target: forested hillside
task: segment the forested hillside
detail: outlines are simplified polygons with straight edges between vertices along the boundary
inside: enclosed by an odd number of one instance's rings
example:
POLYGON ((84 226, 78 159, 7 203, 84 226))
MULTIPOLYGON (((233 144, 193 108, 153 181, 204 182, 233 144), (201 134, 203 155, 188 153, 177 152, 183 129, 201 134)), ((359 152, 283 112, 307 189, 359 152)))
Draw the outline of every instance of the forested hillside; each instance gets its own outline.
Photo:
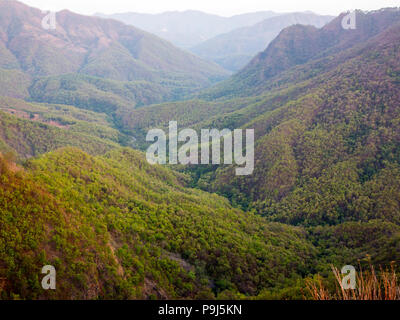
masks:
POLYGON ((203 42, 220 34, 228 32, 241 27, 250 26, 270 17, 280 15, 271 11, 262 11, 242 14, 226 17, 207 13, 196 10, 188 10, 184 11, 172 11, 155 14, 149 14, 130 12, 125 12, 108 15, 98 13, 96 16, 117 20, 149 32, 169 41, 177 46, 185 49, 189 49, 203 42))
POLYGON ((202 299, 227 298, 281 298, 299 299, 304 297, 305 279, 315 273, 329 274, 330 264, 356 262, 369 254, 374 263, 386 263, 391 259, 398 259, 400 232, 398 225, 380 219, 363 223, 347 223, 330 227, 305 228, 270 222, 252 213, 232 208, 227 199, 184 186, 188 178, 165 168, 150 166, 140 153, 127 149, 116 149, 103 156, 93 157, 75 148, 65 148, 27 162, 23 168, 16 166, 8 156, 1 156, 0 239, 0 277, 7 279, 1 289, 1 298, 99 299, 142 299, 191 298, 202 299), (41 291, 37 266, 52 264, 57 268, 57 291, 41 291))
POLYGON ((60 27, 56 32, 40 29, 41 12, 14 1, 0 0, 0 299, 294 299, 311 298, 304 288, 320 274, 334 287, 331 265, 389 265, 400 258, 400 9, 387 9, 371 12, 357 11, 357 29, 345 30, 341 25, 343 14, 321 29, 309 26, 296 25, 285 29, 239 73, 209 89, 193 92, 227 75, 221 69, 196 58, 151 35, 115 21, 81 16, 65 11, 58 14, 60 27), (255 129, 255 169, 253 175, 236 177, 233 166, 151 166, 144 156, 146 132, 153 128, 167 129, 169 121, 177 121, 179 128, 255 129), (57 268, 57 291, 44 291, 41 287, 40 267, 49 264, 57 268), (189 100, 172 101, 190 92, 194 93, 189 100))
POLYGON ((25 298, 211 298, 222 293, 237 296, 241 294, 254 295, 290 280, 294 285, 309 268, 316 249, 306 241, 303 229, 267 222, 260 217, 232 208, 226 199, 200 191, 184 187, 184 177, 164 168, 150 166, 138 152, 126 149, 115 150, 101 157, 93 157, 69 147, 28 162, 24 170, 1 158, 0 236, 0 276, 9 279, 2 291, 3 298, 17 296, 25 298), (58 270, 58 290, 53 294, 41 291, 37 273, 37 265, 53 264, 58 270))

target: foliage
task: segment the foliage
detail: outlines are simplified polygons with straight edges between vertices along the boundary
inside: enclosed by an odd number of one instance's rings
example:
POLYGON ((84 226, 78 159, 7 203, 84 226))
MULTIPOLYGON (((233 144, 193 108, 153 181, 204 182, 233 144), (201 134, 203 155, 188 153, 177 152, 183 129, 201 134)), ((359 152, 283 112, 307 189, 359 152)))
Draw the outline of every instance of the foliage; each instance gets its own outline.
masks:
POLYGON ((44 262, 55 265, 60 271, 58 277, 62 290, 55 292, 53 298, 123 298, 148 297, 153 294, 160 298, 192 298, 209 292, 208 296, 229 290, 249 296, 256 295, 263 289, 271 288, 285 279, 297 279, 306 273, 315 250, 305 239, 305 234, 302 229, 274 223, 267 224, 263 218, 232 208, 225 199, 193 189, 184 188, 185 178, 165 168, 150 166, 139 153, 128 149, 117 149, 102 157, 92 157, 77 149, 66 148, 28 162, 26 171, 13 172, 9 170, 2 171, 3 191, 1 213, 4 235, 0 238, 6 251, 2 251, 2 275, 11 281, 6 295, 17 294, 23 298, 34 298, 43 297, 37 271, 44 262), (19 259, 32 256, 31 260, 20 263, 19 259), (43 219, 32 224, 29 219, 43 219), (21 206, 25 208, 23 212, 18 211, 21 206), (87 288, 80 294, 81 288, 87 288))

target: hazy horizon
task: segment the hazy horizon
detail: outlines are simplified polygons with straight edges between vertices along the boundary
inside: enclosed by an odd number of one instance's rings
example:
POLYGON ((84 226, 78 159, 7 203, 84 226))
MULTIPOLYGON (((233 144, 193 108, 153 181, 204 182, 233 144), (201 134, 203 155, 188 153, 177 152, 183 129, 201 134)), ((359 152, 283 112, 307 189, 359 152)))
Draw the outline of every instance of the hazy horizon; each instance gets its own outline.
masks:
POLYGON ((394 7, 399 6, 398 0, 369 0, 365 1, 359 0, 347 1, 339 0, 332 3, 324 3, 317 0, 308 0, 300 2, 291 0, 283 0, 278 3, 267 3, 263 0, 242 0, 233 2, 226 0, 222 0, 217 3, 211 0, 197 1, 172 0, 167 2, 159 0, 149 0, 145 2, 137 3, 132 3, 125 0, 103 1, 97 1, 93 6, 89 1, 85 2, 74 0, 69 0, 67 5, 64 0, 18 0, 21 2, 34 7, 44 10, 60 11, 66 9, 78 13, 86 15, 93 15, 97 13, 108 14, 113 14, 131 12, 146 14, 157 14, 169 12, 200 11, 204 13, 217 15, 226 17, 260 11, 272 11, 280 13, 312 11, 317 14, 330 15, 336 15, 346 11, 355 9, 368 10, 375 10, 386 7, 394 7))

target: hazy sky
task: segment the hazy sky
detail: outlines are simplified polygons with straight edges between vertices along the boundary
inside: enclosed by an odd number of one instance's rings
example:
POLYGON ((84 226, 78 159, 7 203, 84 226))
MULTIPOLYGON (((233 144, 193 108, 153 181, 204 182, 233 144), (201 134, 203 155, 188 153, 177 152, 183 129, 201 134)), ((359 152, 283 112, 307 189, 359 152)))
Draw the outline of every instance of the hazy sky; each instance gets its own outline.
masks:
POLYGON ((280 0, 276 1, 260 0, 21 0, 26 4, 43 9, 57 11, 65 9, 84 14, 92 14, 96 12, 108 13, 125 12, 129 11, 147 13, 157 13, 168 11, 200 10, 205 12, 228 16, 242 13, 255 11, 270 10, 278 12, 303 11, 309 10, 323 14, 338 14, 341 12, 353 9, 373 10, 385 7, 389 7, 400 6, 400 0, 337 0, 333 1, 321 0, 280 0))

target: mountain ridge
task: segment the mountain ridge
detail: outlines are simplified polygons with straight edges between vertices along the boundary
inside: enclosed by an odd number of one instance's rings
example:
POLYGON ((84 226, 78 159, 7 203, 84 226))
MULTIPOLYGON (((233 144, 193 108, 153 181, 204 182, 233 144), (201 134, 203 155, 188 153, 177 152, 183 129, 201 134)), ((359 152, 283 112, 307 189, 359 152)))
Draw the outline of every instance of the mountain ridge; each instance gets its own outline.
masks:
POLYGON ((244 96, 252 95, 251 91, 258 93, 267 88, 265 84, 272 85, 272 81, 276 78, 275 83, 279 83, 279 75, 289 69, 306 63, 311 59, 317 60, 332 55, 366 41, 375 36, 390 26, 394 25, 398 22, 400 11, 398 8, 390 8, 385 10, 375 11, 365 13, 361 11, 357 11, 357 19, 359 27, 354 30, 344 30, 341 25, 342 19, 347 14, 343 13, 321 29, 304 26, 292 26, 282 30, 278 37, 271 42, 267 49, 260 53, 244 68, 227 80, 215 86, 205 93, 197 96, 204 97, 210 96, 214 99, 218 99, 224 96, 224 87, 231 91, 239 92, 244 96), (290 45, 293 50, 288 47, 290 45))
POLYGON ((219 35, 211 39, 206 41, 195 47, 191 48, 192 52, 204 58, 217 63, 229 70, 238 71, 248 63, 256 54, 265 49, 268 45, 279 33, 283 29, 293 24, 312 25, 320 28, 334 18, 333 16, 325 16, 308 13, 296 12, 298 13, 290 13, 268 18, 252 26, 244 27, 234 30, 229 33, 219 35))

